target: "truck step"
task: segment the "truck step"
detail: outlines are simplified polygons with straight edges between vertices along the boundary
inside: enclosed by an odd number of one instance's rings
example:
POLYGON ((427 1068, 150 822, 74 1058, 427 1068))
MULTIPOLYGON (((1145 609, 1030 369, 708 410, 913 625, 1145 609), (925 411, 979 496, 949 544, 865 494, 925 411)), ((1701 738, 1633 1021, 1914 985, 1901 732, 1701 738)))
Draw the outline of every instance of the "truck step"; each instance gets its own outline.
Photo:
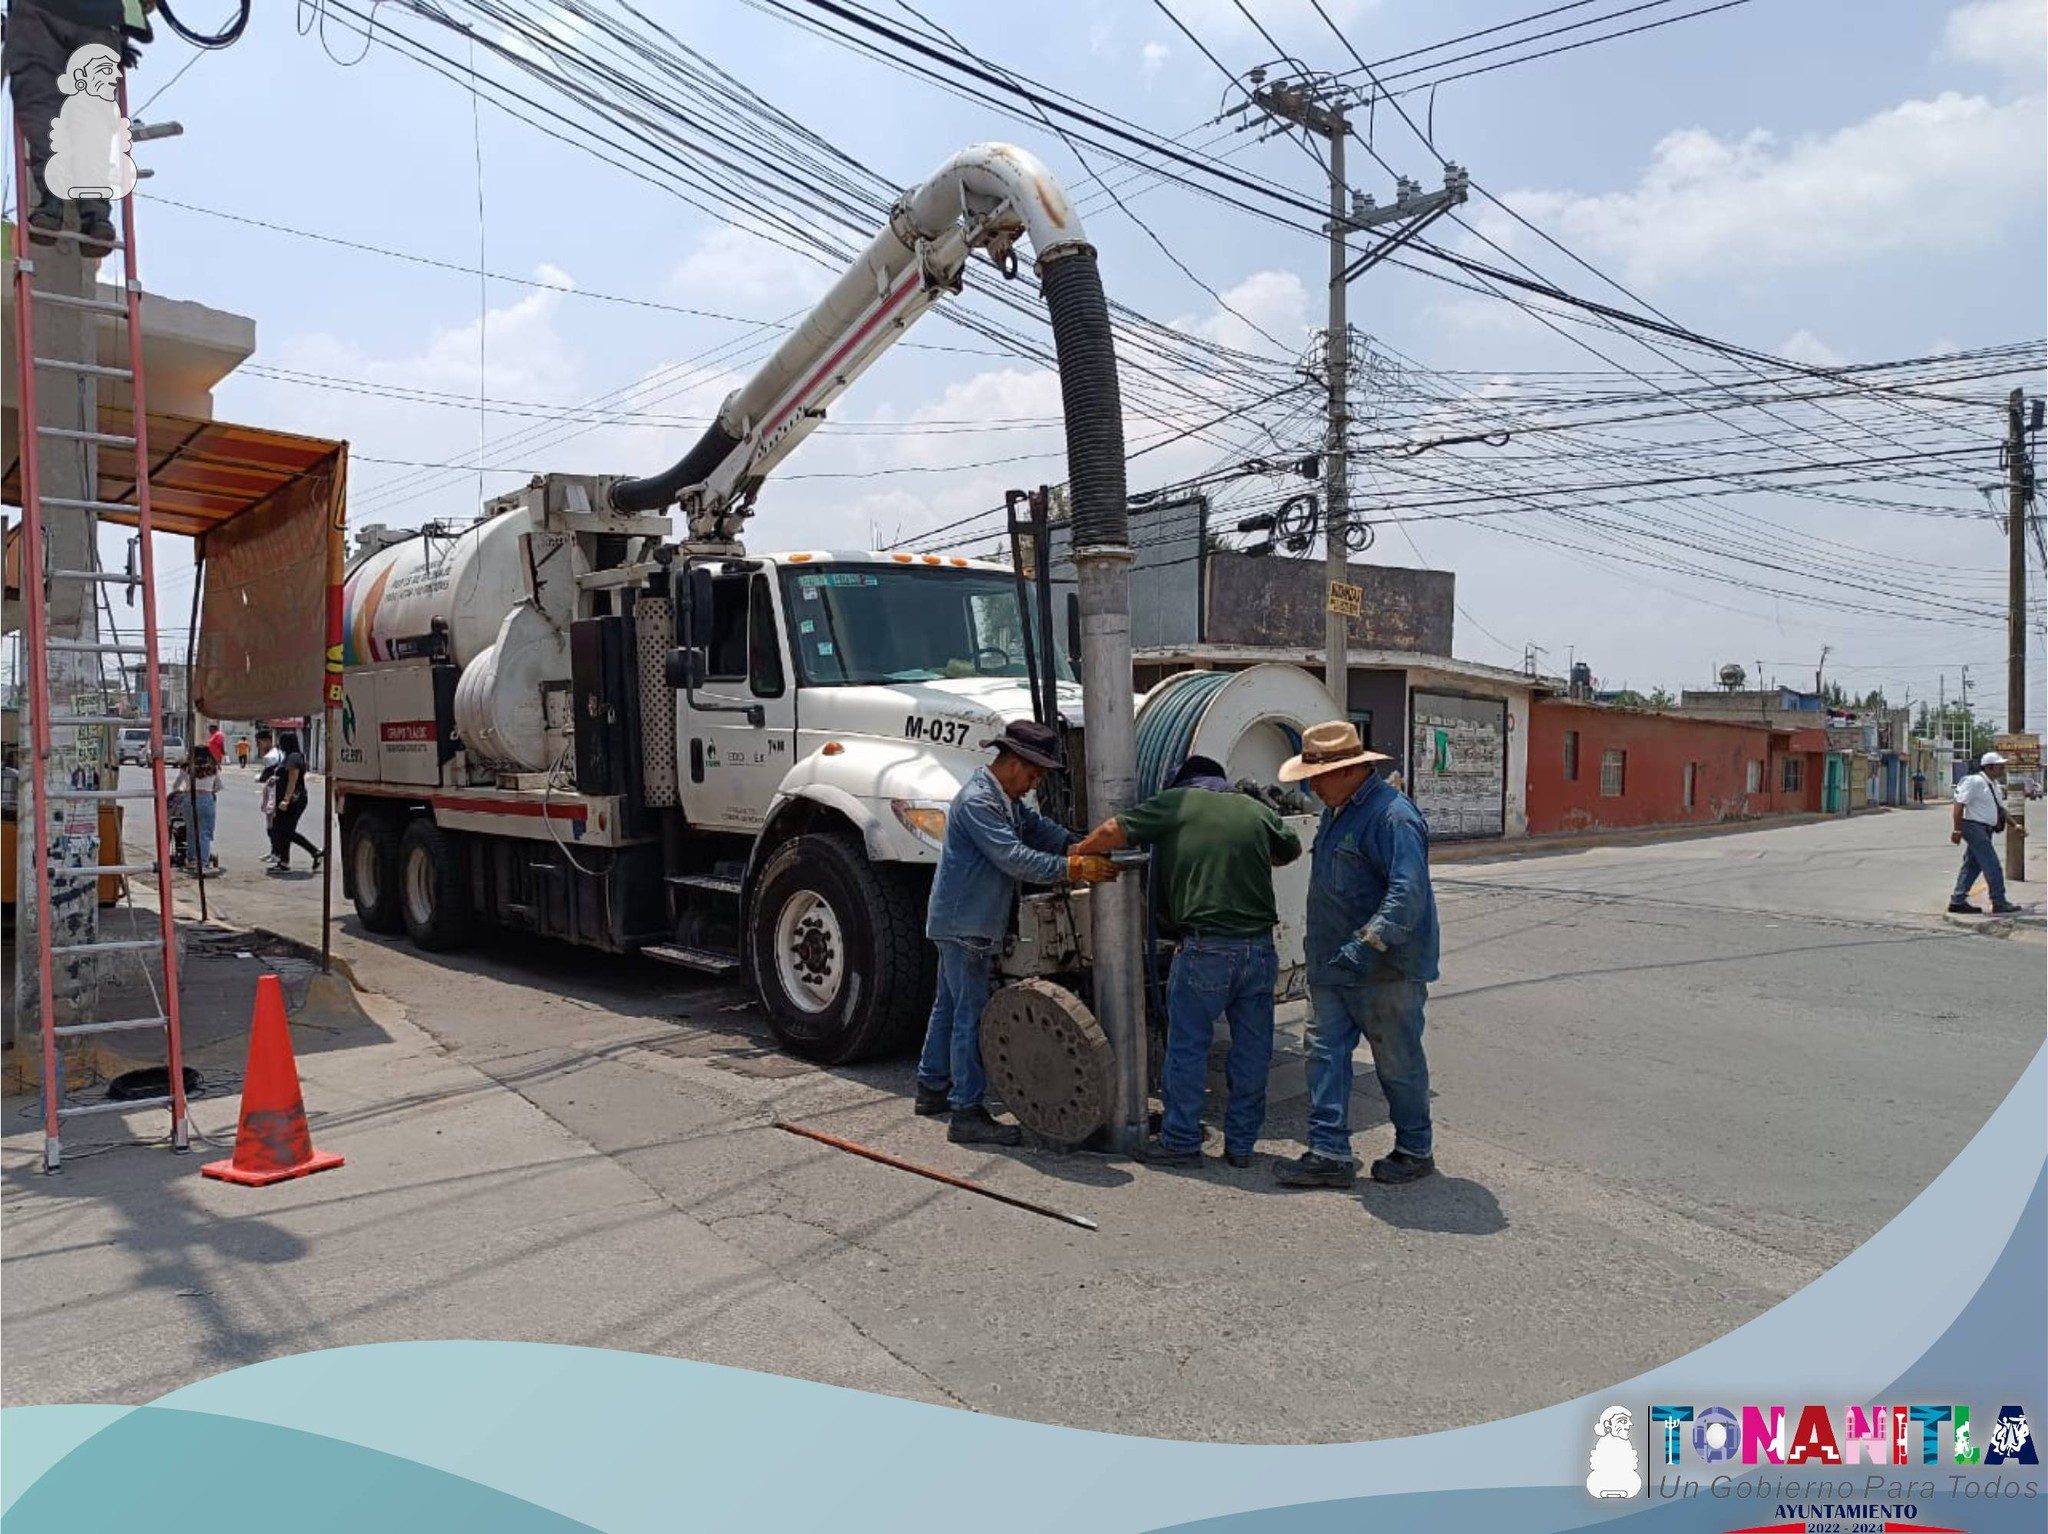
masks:
POLYGON ((721 895, 736 897, 742 892, 743 884, 739 877, 722 875, 714 873, 690 873, 667 876, 667 882, 672 885, 702 890, 721 895))
POLYGON ((741 966, 738 955, 729 951, 700 949, 665 944, 645 946, 638 950, 639 954, 664 962, 715 975, 727 975, 737 972, 741 966))

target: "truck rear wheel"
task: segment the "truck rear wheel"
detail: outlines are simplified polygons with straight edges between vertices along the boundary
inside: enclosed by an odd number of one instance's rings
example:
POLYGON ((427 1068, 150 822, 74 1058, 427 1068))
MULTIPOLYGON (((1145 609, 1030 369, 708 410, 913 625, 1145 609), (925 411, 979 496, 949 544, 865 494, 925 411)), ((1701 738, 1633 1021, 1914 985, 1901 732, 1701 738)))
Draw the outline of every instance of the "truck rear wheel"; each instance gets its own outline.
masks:
POLYGON ((406 930, 399 897, 401 825, 389 814, 366 810, 351 819, 346 837, 345 864, 351 897, 363 927, 372 933, 395 934, 406 930))
POLYGON ((915 879, 899 870, 871 866, 857 840, 841 834, 811 834, 792 839, 771 853, 756 882, 748 914, 750 975, 775 1036, 791 1053, 832 1065, 870 1058, 904 1045, 922 1029, 931 1001, 932 967, 922 931, 923 906, 915 879))
POLYGON ((406 828, 399 843, 397 894, 405 931, 416 946, 429 951, 449 951, 467 944, 474 923, 469 886, 455 838, 425 817, 414 819, 406 828))

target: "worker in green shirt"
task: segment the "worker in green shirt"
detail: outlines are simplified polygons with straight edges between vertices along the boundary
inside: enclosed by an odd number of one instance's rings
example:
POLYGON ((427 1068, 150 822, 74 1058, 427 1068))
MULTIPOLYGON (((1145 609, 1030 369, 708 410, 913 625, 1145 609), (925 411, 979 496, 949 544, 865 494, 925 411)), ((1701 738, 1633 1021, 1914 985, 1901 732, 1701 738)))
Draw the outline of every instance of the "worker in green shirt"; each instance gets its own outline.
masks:
POLYGON ((1165 790, 1098 827, 1072 850, 1077 854, 1103 854, 1129 846, 1154 848, 1152 879, 1161 896, 1167 925, 1178 941, 1168 983, 1168 1035, 1161 1085, 1163 1112, 1160 1134, 1147 1145, 1147 1159, 1164 1166, 1199 1168, 1209 1047, 1217 1017, 1228 1017, 1231 1037, 1226 1066, 1228 1101, 1224 1122, 1226 1159, 1232 1167, 1249 1167, 1265 1115, 1267 1082, 1274 1041, 1274 996, 1278 963, 1273 934, 1278 921, 1271 870, 1299 857, 1302 843, 1268 804, 1233 789, 1217 762, 1190 755, 1165 790))

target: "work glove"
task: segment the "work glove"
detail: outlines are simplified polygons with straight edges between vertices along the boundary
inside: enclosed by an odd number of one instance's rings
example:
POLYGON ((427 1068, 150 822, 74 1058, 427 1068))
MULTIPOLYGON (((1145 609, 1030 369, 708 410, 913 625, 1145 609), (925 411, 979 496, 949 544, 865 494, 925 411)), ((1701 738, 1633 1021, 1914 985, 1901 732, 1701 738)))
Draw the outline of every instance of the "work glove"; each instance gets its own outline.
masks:
POLYGON ((1114 881, 1118 877, 1119 869, 1106 857, 1095 855, 1069 855, 1067 862, 1067 877, 1069 882, 1079 884, 1094 884, 1114 881))
POLYGON ((1361 974, 1370 973, 1374 968, 1378 955, 1385 952, 1385 944, 1375 937, 1370 939, 1362 934, 1356 936, 1340 948, 1334 958, 1334 962, 1339 966, 1361 974))

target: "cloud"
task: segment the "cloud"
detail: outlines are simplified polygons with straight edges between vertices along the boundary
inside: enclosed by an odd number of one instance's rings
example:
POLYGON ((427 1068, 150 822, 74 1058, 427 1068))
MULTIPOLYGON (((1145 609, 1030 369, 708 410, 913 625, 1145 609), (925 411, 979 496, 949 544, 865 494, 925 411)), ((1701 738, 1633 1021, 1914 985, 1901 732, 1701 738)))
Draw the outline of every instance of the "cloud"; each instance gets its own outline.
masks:
POLYGON ((1972 0, 1951 12, 1946 21, 1941 52, 1944 57, 2036 78, 2040 76, 2048 49, 2048 11, 2039 0, 1972 0))
POLYGON ((1155 79, 1169 58, 1171 51, 1165 44, 1157 41, 1149 41, 1141 48, 1141 69, 1143 77, 1148 84, 1155 79))
POLYGON ((1779 345, 1777 354, 1788 359, 1813 366, 1830 368, 1842 366, 1849 359, 1807 328, 1801 328, 1779 345))
POLYGON ((817 299, 836 279, 835 273, 783 246, 736 226, 722 225, 706 233, 670 274, 669 286, 680 301, 712 308, 770 309, 780 313, 817 299))
MULTIPOLYGON (((1573 247, 1620 262, 1629 279, 1639 283, 1861 261, 1880 253, 1916 249, 1949 250, 1981 241, 2003 217, 2040 201, 2044 169, 2039 96, 1997 105, 1980 95, 1946 92, 1932 99, 1907 101, 1827 135, 1782 144, 1766 129, 1727 139, 1701 128, 1680 129, 1661 140, 1634 189, 1598 194, 1524 190, 1507 201, 1573 247)), ((1488 233, 1507 243, 1515 234, 1497 215, 1487 220, 1488 233)))
POLYGON ((1255 272, 1221 294, 1230 309, 1219 308, 1204 317, 1177 321, 1176 328, 1234 348, 1263 355, 1273 355, 1275 339, 1293 353, 1306 346, 1312 329, 1308 290, 1298 273, 1278 269, 1255 272))

